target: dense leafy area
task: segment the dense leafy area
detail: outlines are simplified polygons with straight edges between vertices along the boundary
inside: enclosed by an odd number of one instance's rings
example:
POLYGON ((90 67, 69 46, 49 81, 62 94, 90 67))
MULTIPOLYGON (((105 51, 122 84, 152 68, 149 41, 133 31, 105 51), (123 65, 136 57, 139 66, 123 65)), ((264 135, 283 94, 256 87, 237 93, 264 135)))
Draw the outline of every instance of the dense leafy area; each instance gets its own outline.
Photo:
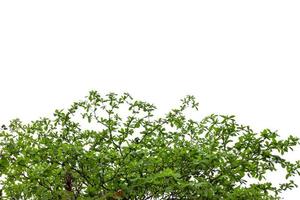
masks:
POLYGON ((195 121, 186 117, 186 109, 197 109, 198 105, 193 96, 185 97, 178 108, 173 109, 163 117, 155 117, 154 113, 156 109, 154 105, 141 101, 134 100, 130 95, 126 93, 119 95, 112 93, 101 96, 97 91, 91 91, 85 100, 73 103, 67 110, 56 110, 53 118, 44 118, 28 123, 23 123, 18 119, 12 120, 8 127, 2 126, 0 138, 1 146, 0 170, 1 170, 1 199, 130 199, 135 200, 158 199, 237 200, 266 199, 278 199, 281 192, 296 186, 291 178, 299 174, 300 162, 290 162, 282 156, 300 142, 298 138, 290 136, 286 139, 279 139, 278 134, 268 129, 255 133, 250 127, 237 124, 234 116, 210 115, 199 121, 195 121), (276 185, 266 181, 266 174, 271 171, 276 171, 280 168, 286 169, 286 182, 276 185))

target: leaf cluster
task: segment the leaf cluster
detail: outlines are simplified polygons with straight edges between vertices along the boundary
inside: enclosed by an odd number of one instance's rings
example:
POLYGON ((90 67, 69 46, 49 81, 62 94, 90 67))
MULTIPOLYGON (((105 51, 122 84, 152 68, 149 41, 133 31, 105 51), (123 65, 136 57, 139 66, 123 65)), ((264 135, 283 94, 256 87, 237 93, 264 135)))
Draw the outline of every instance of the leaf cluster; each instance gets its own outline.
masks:
POLYGON ((103 96, 92 90, 84 100, 73 103, 69 109, 55 111, 53 118, 43 118, 25 124, 18 119, 12 120, 8 127, 4 126, 0 132, 0 148, 1 199, 131 199, 142 200, 158 199, 237 200, 262 199, 266 200, 279 199, 279 194, 288 189, 296 187, 292 179, 295 175, 300 175, 300 161, 292 162, 285 159, 283 155, 299 144, 299 138, 290 135, 287 139, 279 139, 277 132, 266 129, 258 133, 254 132, 250 127, 237 124, 234 116, 217 115, 212 114, 199 121, 187 118, 185 111, 189 109, 198 109, 198 104, 193 96, 186 96, 178 107, 172 110, 162 117, 156 117, 154 113, 157 107, 146 102, 135 100, 127 93, 120 95, 112 93, 103 96), (276 171, 280 168, 284 168, 286 182, 276 186, 266 179, 266 173, 276 171), (249 180, 256 180, 250 185, 249 180))

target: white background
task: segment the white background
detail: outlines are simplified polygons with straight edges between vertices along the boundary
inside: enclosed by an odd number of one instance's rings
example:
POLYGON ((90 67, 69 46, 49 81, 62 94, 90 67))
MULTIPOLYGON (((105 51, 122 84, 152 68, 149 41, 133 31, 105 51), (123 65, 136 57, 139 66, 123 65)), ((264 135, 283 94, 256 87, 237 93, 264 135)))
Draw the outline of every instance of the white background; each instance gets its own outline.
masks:
MULTIPOLYGON (((188 94, 195 95, 200 103, 200 112, 202 116, 212 113, 235 114, 239 122, 253 127, 257 130, 268 128, 278 131, 282 137, 292 134, 300 136, 299 118, 300 106, 299 88, 300 84, 299 70, 300 58, 300 1, 255 0, 247 1, 238 0, 234 1, 165 1, 161 0, 141 1, 66 1, 62 0, 40 1, 11 1, 0 1, 0 123, 6 123, 17 116, 23 120, 33 120, 43 116, 49 116, 57 108, 63 108, 86 95, 90 89, 95 89, 104 94, 108 92, 128 92, 134 97, 156 104, 160 110, 166 111, 175 106, 181 98, 188 94)), ((284 194, 285 199, 299 199, 300 188, 284 194)), ((290 159, 299 159, 300 148, 296 152, 290 155, 290 159)))

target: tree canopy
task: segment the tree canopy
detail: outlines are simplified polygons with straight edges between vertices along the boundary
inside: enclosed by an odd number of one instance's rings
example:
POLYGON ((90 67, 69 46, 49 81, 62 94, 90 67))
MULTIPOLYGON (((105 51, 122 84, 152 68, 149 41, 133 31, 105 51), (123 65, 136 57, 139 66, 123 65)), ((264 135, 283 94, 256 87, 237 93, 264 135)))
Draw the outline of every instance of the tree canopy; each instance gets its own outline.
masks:
POLYGON ((280 199, 280 195, 283 191, 296 187, 292 178, 300 173, 300 161, 293 162, 285 159, 284 155, 299 144, 299 138, 292 136, 282 140, 276 131, 265 129, 257 133, 248 126, 241 125, 237 123, 234 116, 212 114, 198 121, 190 118, 186 113, 187 109, 198 110, 198 103, 193 96, 187 96, 181 100, 181 105, 160 117, 155 115, 156 107, 149 103, 134 99, 127 93, 119 95, 114 93, 102 95, 96 91, 91 91, 85 99, 73 103, 68 109, 56 110, 52 118, 42 118, 25 124, 19 119, 12 120, 8 126, 3 125, 0 131, 0 148, 1 199, 88 199, 120 199, 141 200, 162 199, 169 200, 173 199, 202 200, 245 200, 258 199, 267 200, 280 199), (279 168, 284 168, 286 181, 277 185, 268 181, 266 176, 268 172, 276 172, 279 168))

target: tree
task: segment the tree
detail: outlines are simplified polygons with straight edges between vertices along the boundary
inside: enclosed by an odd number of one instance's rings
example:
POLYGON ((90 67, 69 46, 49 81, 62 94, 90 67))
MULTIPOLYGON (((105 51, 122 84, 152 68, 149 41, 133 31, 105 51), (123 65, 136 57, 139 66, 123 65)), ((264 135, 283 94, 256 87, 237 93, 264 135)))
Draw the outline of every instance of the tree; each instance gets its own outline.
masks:
POLYGON ((237 124, 234 116, 217 115, 212 114, 199 121, 188 119, 185 113, 187 109, 198 109, 198 104, 193 96, 185 96, 178 108, 173 109, 163 117, 154 117, 155 106, 146 102, 135 100, 127 93, 120 95, 112 93, 102 96, 97 91, 91 91, 84 100, 73 103, 69 109, 55 111, 53 119, 44 118, 28 123, 24 123, 17 119, 11 121, 8 127, 2 126, 0 138, 1 145, 0 156, 0 165, 2 192, 2 199, 134 199, 138 200, 157 199, 219 200, 280 199, 279 194, 296 186, 292 179, 295 175, 299 175, 300 161, 292 162, 285 159, 284 154, 299 144, 299 139, 291 135, 286 139, 280 139, 278 134, 268 129, 255 133, 250 127, 237 124), (282 167, 286 172, 286 182, 276 185, 266 181, 266 174, 271 171, 276 171, 282 167), (254 183, 248 184, 249 179, 254 183))

